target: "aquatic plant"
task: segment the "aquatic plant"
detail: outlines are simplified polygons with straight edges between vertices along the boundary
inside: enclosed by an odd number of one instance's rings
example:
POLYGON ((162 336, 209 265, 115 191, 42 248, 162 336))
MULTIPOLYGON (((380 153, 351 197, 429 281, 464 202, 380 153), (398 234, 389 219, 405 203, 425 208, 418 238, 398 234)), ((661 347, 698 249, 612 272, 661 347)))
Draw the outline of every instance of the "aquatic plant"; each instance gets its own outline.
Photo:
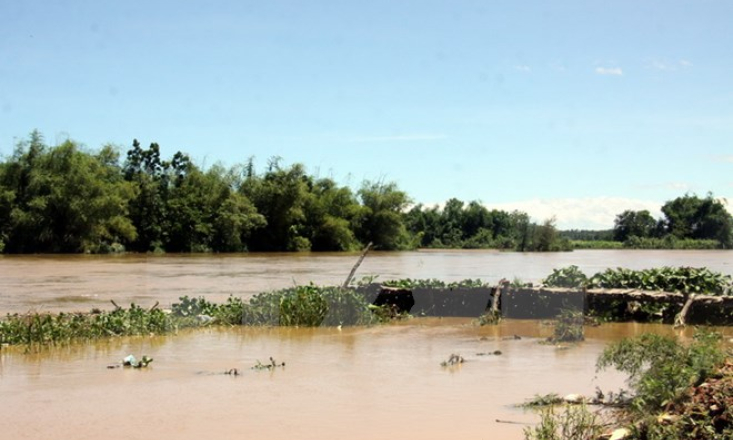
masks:
POLYGON ((712 271, 706 268, 682 267, 664 267, 641 270, 634 270, 622 268, 610 269, 594 275, 588 282, 588 288, 632 288, 648 290, 656 290, 686 293, 701 293, 717 295, 725 295, 730 294, 733 284, 733 277, 712 271))
POLYGON ((242 305, 242 323, 246 325, 316 326, 361 325, 377 322, 377 318, 371 313, 374 307, 370 307, 363 295, 355 290, 338 287, 321 287, 310 284, 256 295, 247 303, 242 305))
POLYGON ((384 287, 400 288, 410 290, 420 288, 445 289, 472 288, 477 288, 490 287, 490 284, 479 279, 466 279, 454 282, 447 282, 437 279, 418 279, 404 278, 406 279, 393 280, 389 280, 382 283, 384 287))
POLYGON ((518 406, 529 408, 534 408, 543 407, 560 404, 564 402, 562 397, 555 393, 551 393, 543 395, 536 395, 531 399, 524 403, 518 406))
POLYGON ((700 293, 718 295, 728 295, 733 289, 733 277, 704 268, 686 267, 666 267, 635 270, 623 268, 608 269, 589 278, 576 266, 572 265, 567 267, 554 270, 543 282, 547 287, 588 288, 623 288, 688 293, 700 293))
POLYGON ((156 307, 148 309, 132 304, 128 309, 118 307, 111 311, 97 311, 93 313, 61 313, 57 314, 43 313, 9 314, 0 322, 0 344, 16 345, 51 344, 61 343, 79 339, 92 339, 104 337, 156 334, 162 334, 179 328, 193 325, 194 324, 176 320, 172 317, 156 307))
POLYGON ((549 287, 579 288, 584 287, 588 280, 587 276, 575 264, 567 267, 559 269, 554 269, 552 273, 542 281, 543 284, 549 287))

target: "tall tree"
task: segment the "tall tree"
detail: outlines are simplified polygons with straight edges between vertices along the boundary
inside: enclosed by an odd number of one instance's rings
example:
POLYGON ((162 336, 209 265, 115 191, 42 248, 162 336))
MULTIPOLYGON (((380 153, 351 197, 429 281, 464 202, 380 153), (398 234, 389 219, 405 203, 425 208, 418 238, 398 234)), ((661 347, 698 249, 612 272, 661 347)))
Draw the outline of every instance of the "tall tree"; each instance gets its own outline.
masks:
MULTIPOLYGON (((131 186, 123 181, 115 162, 117 157, 112 147, 106 147, 97 155, 85 152, 74 141, 68 140, 61 145, 51 148, 46 147, 37 136, 32 134, 28 149, 23 143, 16 150, 13 163, 6 167, 2 179, 8 183, 14 196, 9 220, 10 226, 7 235, 6 252, 100 252, 121 241, 134 240, 135 230, 127 217, 127 204, 132 194, 131 186)), ((9 199, 7 188, 4 192, 4 198, 9 199)))
POLYGON ((733 247, 733 217, 726 209, 723 201, 714 198, 709 192, 705 198, 700 198, 695 195, 685 195, 668 202, 662 207, 662 211, 665 216, 664 222, 667 232, 678 238, 705 239, 717 240, 722 246, 728 248, 733 247))
POLYGON ((406 193, 400 190, 395 183, 372 182, 366 181, 362 186, 358 193, 364 208, 364 214, 360 225, 357 231, 357 237, 364 243, 372 242, 377 249, 390 250, 400 249, 408 246, 409 240, 403 219, 403 213, 410 201, 406 193))

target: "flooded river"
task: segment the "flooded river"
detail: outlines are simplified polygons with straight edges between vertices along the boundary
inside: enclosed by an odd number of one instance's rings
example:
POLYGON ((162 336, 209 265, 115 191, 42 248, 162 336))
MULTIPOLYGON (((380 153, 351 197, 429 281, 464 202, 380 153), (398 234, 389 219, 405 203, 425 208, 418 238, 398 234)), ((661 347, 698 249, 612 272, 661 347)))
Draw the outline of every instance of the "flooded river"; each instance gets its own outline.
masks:
MULTIPOLYGON (((691 337, 691 330, 675 331, 668 326, 645 324, 610 324, 586 329, 586 342, 565 350, 538 343, 553 331, 541 322, 507 320, 496 326, 477 327, 468 319, 417 318, 391 325, 337 329, 243 328, 200 330, 162 337, 127 338, 48 349, 33 354, 10 348, 0 348, 0 439, 104 439, 108 440, 159 439, 390 439, 521 439, 524 425, 536 422, 536 416, 513 406, 539 393, 593 393, 596 387, 616 391, 623 383, 623 377, 614 372, 595 373, 595 358, 609 341, 648 331, 691 337), (130 354, 152 356, 155 361, 146 369, 106 368, 130 354), (267 362, 271 356, 286 367, 261 371, 251 369, 258 361, 267 362), (463 356, 467 362, 447 369, 439 365, 453 353, 463 356), (222 374, 233 367, 241 371, 239 377, 222 374), (499 350, 501 355, 482 355, 499 350)), ((314 254, 307 255, 59 257, 0 257, 0 311, 75 310, 110 306, 110 299, 120 304, 168 305, 182 295, 203 296, 216 301, 231 294, 245 296, 298 283, 332 284, 342 282, 358 255, 314 254)), ((731 274, 730 252, 666 252, 586 251, 546 255, 485 252, 421 252, 369 255, 356 276, 379 275, 379 279, 432 277, 447 280, 478 278, 494 282, 503 277, 537 281, 556 268, 576 264, 589 274, 608 267, 701 266, 731 274)), ((726 339, 733 337, 731 330, 725 328, 726 339)))
MULTIPOLYGON (((358 258, 358 254, 305 253, 299 254, 173 255, 152 256, 142 255, 100 256, 0 256, 0 313, 36 311, 87 311, 94 307, 110 309, 112 300, 121 306, 133 303, 151 307, 156 301, 166 308, 183 295, 194 297, 202 296, 212 301, 224 301, 230 294, 247 298, 257 293, 311 282, 330 285, 341 284, 358 258)), ((524 253, 485 251, 429 251, 393 253, 375 252, 368 254, 355 277, 378 276, 377 281, 402 278, 435 278, 446 281, 457 281, 469 278, 495 283, 503 278, 537 282, 551 273, 553 269, 577 264, 588 276, 610 267, 625 267, 635 269, 665 266, 688 266, 703 267, 733 275, 733 251, 661 251, 595 250, 560 253, 524 253)))

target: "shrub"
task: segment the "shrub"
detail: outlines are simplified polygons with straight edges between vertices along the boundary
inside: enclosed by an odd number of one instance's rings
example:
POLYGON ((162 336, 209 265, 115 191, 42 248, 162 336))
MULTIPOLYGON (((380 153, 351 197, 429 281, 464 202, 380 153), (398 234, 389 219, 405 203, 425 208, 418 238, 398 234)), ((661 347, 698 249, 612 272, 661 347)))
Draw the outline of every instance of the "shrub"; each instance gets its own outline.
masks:
POLYGON ((633 409, 640 412, 658 410, 678 400, 687 387, 694 383, 700 383, 725 360, 725 355, 720 346, 720 335, 716 333, 698 332, 689 346, 682 345, 674 338, 652 334, 645 334, 632 338, 624 339, 607 347, 597 361, 597 369, 602 370, 610 366, 629 375, 628 382, 635 393, 631 403, 633 409))

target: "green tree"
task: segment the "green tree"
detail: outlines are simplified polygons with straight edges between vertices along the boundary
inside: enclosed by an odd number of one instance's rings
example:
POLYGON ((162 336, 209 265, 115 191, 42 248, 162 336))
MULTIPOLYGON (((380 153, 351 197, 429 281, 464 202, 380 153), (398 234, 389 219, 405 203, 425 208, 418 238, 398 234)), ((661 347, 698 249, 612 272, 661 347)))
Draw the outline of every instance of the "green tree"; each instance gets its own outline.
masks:
POLYGON ((133 198, 129 201, 129 216, 137 232, 136 238, 129 243, 128 247, 136 251, 142 252, 162 250, 166 239, 164 235, 168 229, 165 223, 166 215, 166 208, 167 180, 164 176, 163 163, 160 156, 160 151, 158 143, 152 143, 148 149, 143 149, 136 138, 131 148, 127 153, 127 157, 123 169, 125 179, 132 184, 135 191, 133 198))
POLYGON ((668 202, 661 208, 665 217, 664 225, 667 232, 678 238, 705 239, 717 240, 724 248, 733 247, 733 217, 726 209, 723 201, 715 199, 710 192, 704 199, 694 195, 686 195, 668 202))
POLYGON ((396 183, 372 182, 366 181, 362 186, 358 193, 364 208, 364 213, 357 231, 357 237, 364 243, 372 242, 377 249, 388 250, 402 249, 408 246, 410 241, 405 227, 403 213, 410 201, 406 193, 398 189, 396 183))
POLYGON ((312 178, 306 174, 304 166, 300 164, 295 164, 288 168, 281 168, 279 158, 272 158, 269 163, 268 170, 262 177, 257 176, 254 172, 250 173, 241 188, 242 193, 253 202, 258 212, 263 215, 267 223, 251 240, 251 249, 259 251, 306 251, 311 249, 312 244, 306 236, 306 218, 304 210, 306 199, 313 185, 312 178))
POLYGON ((307 197, 304 205, 305 221, 305 234, 311 243, 313 251, 345 251, 358 249, 360 245, 353 232, 356 225, 362 213, 362 209, 352 191, 347 187, 339 187, 332 179, 324 178, 315 181, 307 197))
POLYGON ((651 215, 648 210, 632 211, 634 210, 627 210, 617 216, 614 223, 613 236, 615 241, 624 241, 633 236, 641 238, 645 238, 653 236, 657 227, 657 221, 651 215))
POLYGON ((10 163, 4 165, 2 176, 4 190, 2 191, 5 208, 11 207, 5 233, 7 239, 5 251, 14 252, 102 252, 123 241, 134 239, 136 230, 127 217, 127 204, 133 193, 132 188, 124 181, 116 164, 117 157, 113 148, 105 147, 96 155, 84 151, 74 142, 69 140, 58 146, 51 148, 44 145, 38 132, 33 132, 28 143, 19 144, 10 163))

